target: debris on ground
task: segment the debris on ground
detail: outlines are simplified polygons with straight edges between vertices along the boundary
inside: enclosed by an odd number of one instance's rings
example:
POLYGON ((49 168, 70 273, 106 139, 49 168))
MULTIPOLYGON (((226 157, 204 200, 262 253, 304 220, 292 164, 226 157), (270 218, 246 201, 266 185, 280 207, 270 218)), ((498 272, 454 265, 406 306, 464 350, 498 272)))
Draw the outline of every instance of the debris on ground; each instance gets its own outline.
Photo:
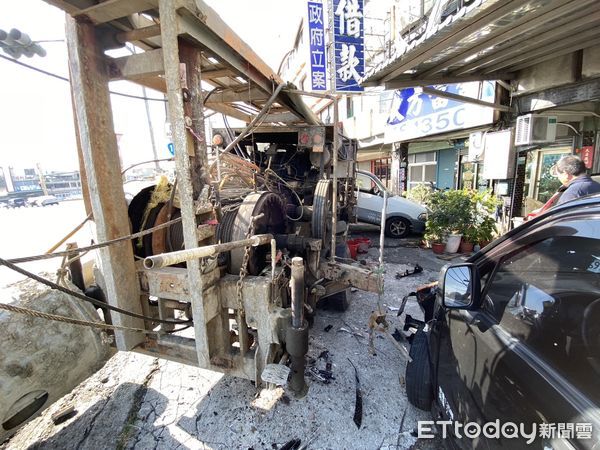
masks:
POLYGON ((65 422, 76 415, 77 413, 73 405, 71 405, 66 407, 59 410, 51 415, 51 419, 55 425, 61 424, 61 423, 65 422))
POLYGON ((328 325, 324 328, 325 333, 326 332, 329 332, 333 327, 334 326, 330 324, 328 325))
POLYGON ((403 273, 399 272, 397 272, 396 277, 396 279, 401 279, 401 278, 417 274, 423 272, 423 267, 422 267, 417 263, 415 266, 413 270, 406 269, 403 273))
POLYGON ((357 369, 350 359, 348 360, 354 369, 355 375, 356 388, 355 403, 355 410, 353 420, 359 430, 362 424, 363 407, 361 387, 357 369))
POLYGON ((301 440, 299 439, 292 439, 278 449, 281 450, 297 450, 299 449, 301 444, 301 440))

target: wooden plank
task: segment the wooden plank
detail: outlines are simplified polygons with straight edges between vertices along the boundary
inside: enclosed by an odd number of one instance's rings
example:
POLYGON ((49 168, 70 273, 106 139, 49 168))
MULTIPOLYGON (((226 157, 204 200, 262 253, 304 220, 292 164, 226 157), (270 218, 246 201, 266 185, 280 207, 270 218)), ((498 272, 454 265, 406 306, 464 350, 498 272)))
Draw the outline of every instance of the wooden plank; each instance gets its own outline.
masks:
POLYGON ((116 58, 109 58, 108 65, 110 72, 110 76, 112 80, 134 80, 142 78, 149 78, 164 74, 164 68, 163 53, 162 49, 157 49, 144 52, 116 58))
POLYGON ((158 36, 160 35, 160 25, 151 25, 146 27, 134 29, 135 30, 121 32, 116 35, 117 40, 122 43, 139 41, 142 40, 158 36))
POLYGON ((266 101, 270 96, 260 89, 254 87, 250 88, 241 86, 234 89, 229 89, 211 94, 206 103, 208 105, 215 103, 251 102, 258 101, 266 101))
POLYGON ((86 17, 95 24, 100 24, 131 15, 135 13, 141 12, 156 8, 159 3, 155 0, 108 0, 80 11, 75 17, 86 17))
POLYGON ((205 80, 213 79, 218 78, 230 77, 239 76, 236 72, 231 69, 214 69, 216 70, 211 70, 203 71, 202 74, 202 79, 205 80))
MULTIPOLYGON (((179 32, 178 17, 171 0, 159 0, 159 5, 165 74, 167 85, 168 104, 175 154, 179 193, 181 206, 182 223, 185 248, 196 248, 198 243, 197 226, 191 176, 192 170, 188 150, 188 134, 185 121, 182 88, 182 81, 180 75, 179 46, 178 38, 179 32)), ((208 367, 210 360, 205 312, 202 291, 202 279, 198 260, 187 261, 188 283, 194 321, 195 342, 199 366, 208 367)))
MULTIPOLYGON (((117 141, 114 130, 108 86, 109 78, 102 51, 96 39, 96 31, 94 25, 87 23, 78 23, 74 18, 66 17, 66 34, 69 57, 69 66, 73 88, 75 107, 84 163, 91 195, 91 202, 98 240, 105 241, 130 234, 129 221, 123 188, 117 141)), ((134 263, 133 248, 128 240, 99 250, 107 300, 109 304, 140 314, 142 310, 139 294, 139 287, 134 263)), ((144 340, 144 334, 115 331, 118 350, 129 350, 144 340)), ((144 327, 144 321, 113 312, 110 317, 115 325, 135 327, 144 327)))

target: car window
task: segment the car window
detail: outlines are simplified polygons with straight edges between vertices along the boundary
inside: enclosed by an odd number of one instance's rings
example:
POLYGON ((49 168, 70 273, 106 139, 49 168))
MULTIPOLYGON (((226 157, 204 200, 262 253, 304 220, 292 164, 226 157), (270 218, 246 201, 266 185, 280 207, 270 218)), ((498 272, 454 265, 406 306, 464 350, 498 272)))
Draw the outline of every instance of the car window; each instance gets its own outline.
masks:
POLYGON ((361 192, 366 192, 373 193, 375 188, 375 191, 379 191, 379 187, 372 178, 364 174, 358 173, 356 180, 356 184, 358 188, 361 192))
POLYGON ((596 384, 600 372, 600 221, 591 219, 562 222, 553 227, 551 235, 521 248, 501 259, 496 271, 489 278, 486 296, 482 308, 493 316, 499 325, 512 336, 520 340, 576 385, 598 402, 600 397, 596 384))

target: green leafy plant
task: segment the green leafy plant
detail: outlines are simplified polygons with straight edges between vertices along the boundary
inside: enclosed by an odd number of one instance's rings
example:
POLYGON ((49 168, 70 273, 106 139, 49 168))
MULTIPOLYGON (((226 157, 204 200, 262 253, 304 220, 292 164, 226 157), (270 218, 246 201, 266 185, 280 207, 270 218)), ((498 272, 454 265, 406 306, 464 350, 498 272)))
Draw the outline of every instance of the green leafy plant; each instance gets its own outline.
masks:
POLYGON ((407 199, 423 205, 428 205, 433 192, 431 186, 424 184, 420 184, 407 191, 405 195, 407 199))
POLYGON ((438 191, 431 194, 429 201, 430 210, 426 227, 426 238, 438 242, 451 233, 462 234, 465 241, 476 243, 491 240, 496 230, 494 218, 492 216, 498 203, 496 197, 488 191, 480 192, 472 190, 450 190, 448 191, 438 191))

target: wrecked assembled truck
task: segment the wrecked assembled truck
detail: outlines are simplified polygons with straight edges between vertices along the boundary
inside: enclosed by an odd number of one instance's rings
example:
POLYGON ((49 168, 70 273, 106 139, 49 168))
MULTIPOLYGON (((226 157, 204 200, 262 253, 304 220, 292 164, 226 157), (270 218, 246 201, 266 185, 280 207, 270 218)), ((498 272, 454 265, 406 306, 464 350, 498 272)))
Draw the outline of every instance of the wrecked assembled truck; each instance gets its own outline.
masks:
MULTIPOLYGON (((150 0, 143 2, 48 1, 67 11, 66 28, 71 86, 86 209, 95 226, 98 244, 82 249, 70 244, 66 251, 55 251, 39 258, 64 257, 57 283, 23 270, 18 264, 31 259, 0 260, 1 264, 28 276, 29 295, 12 294, 14 302, 0 304, 5 346, 0 367, 0 441, 99 368, 113 350, 134 351, 253 380, 257 384, 278 382, 273 366, 289 359, 291 372, 289 386, 299 396, 305 395, 304 358, 308 348, 309 323, 319 301, 332 302, 338 309, 346 308, 350 286, 379 294, 383 288, 381 274, 350 262, 345 242, 355 207, 356 144, 331 125, 323 125, 302 100, 302 93, 280 79, 201 1, 150 0), (108 89, 111 80, 129 80, 166 93, 176 167, 175 178, 141 190, 127 205, 108 89), (245 128, 216 130, 208 143, 203 116, 208 109, 246 122, 245 128), (80 263, 79 255, 92 249, 98 252, 93 275, 80 263), (130 43, 140 50, 130 56, 111 57, 106 52, 130 43), (28 340, 18 339, 34 322, 43 325, 46 333, 29 333, 28 340)), ((337 99, 323 94, 322 98, 334 103, 337 124, 337 99)))

